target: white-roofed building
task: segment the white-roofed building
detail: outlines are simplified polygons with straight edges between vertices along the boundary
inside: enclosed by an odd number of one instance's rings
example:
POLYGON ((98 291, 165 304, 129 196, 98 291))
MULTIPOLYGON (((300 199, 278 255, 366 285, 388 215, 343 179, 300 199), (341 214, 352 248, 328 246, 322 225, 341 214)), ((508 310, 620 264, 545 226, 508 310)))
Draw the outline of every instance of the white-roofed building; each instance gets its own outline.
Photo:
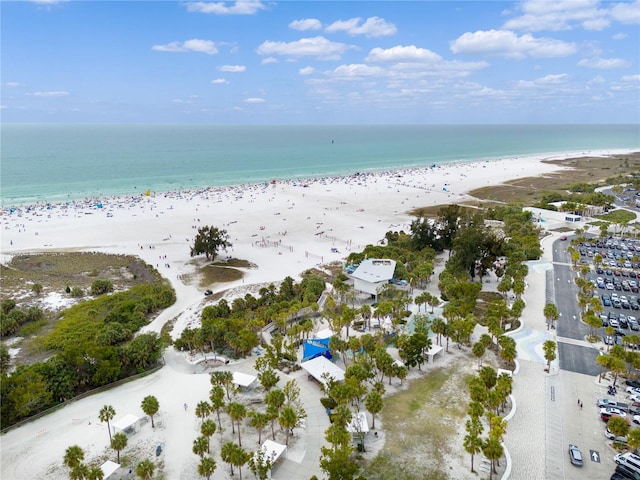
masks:
POLYGON ((118 431, 124 432, 125 434, 134 433, 138 430, 139 426, 139 422, 140 418, 132 414, 129 414, 118 420, 113 422, 111 425, 113 427, 114 433, 118 431))
POLYGON ((326 386, 327 380, 326 376, 332 378, 336 381, 343 381, 345 372, 339 367, 323 356, 319 356, 308 361, 300 363, 300 366, 310 375, 322 384, 326 386))
POLYGON ((239 372, 232 372, 233 378, 233 383, 244 389, 249 389, 253 386, 257 379, 257 376, 246 374, 239 372))
POLYGON ((108 460, 101 465, 100 468, 102 471, 104 476, 104 480, 106 480, 114 473, 120 468, 120 464, 116 463, 112 461, 108 460))
POLYGON ((354 280, 354 289, 358 291, 377 296, 379 291, 382 286, 389 283, 393 277, 397 261, 389 259, 365 259, 360 264, 356 270, 350 275, 354 280))
MULTIPOLYGON (((266 439, 259 448, 259 450, 255 452, 254 457, 255 460, 258 461, 258 455, 260 451, 263 455, 263 458, 270 461, 272 469, 275 464, 282 455, 287 449, 286 445, 280 444, 271 440, 266 439)), ((268 478, 271 478, 271 469, 268 473, 268 478)))

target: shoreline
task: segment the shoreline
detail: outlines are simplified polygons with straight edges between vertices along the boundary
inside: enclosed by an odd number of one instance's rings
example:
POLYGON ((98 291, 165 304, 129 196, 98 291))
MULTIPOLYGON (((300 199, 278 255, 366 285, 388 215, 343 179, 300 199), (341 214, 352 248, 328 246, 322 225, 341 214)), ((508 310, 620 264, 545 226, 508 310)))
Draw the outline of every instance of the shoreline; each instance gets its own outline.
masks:
POLYGON ((294 184, 298 183, 307 184, 324 181, 354 178, 359 179, 377 175, 386 176, 413 174, 417 172, 431 171, 442 168, 468 166, 479 164, 490 164, 498 162, 517 162, 564 160, 575 158, 596 157, 603 157, 628 154, 640 151, 640 147, 630 148, 550 152, 545 152, 518 156, 492 157, 436 163, 428 166, 424 165, 416 165, 363 169, 362 171, 350 173, 278 178, 252 183, 245 183, 225 185, 206 185, 166 190, 145 189, 143 193, 109 193, 87 196, 72 192, 53 195, 51 200, 24 198, 20 197, 8 199, 0 196, 0 215, 10 214, 14 210, 22 210, 43 207, 63 206, 72 204, 76 206, 89 203, 98 204, 105 204, 111 202, 133 201, 147 197, 179 196, 191 194, 215 193, 221 191, 251 188, 270 185, 273 180, 280 184, 294 184))
MULTIPOLYGON (((542 176, 570 168, 544 161, 559 159, 546 155, 518 163, 504 159, 484 162, 466 162, 433 168, 423 167, 358 175, 320 178, 306 184, 296 180, 277 182, 274 186, 261 184, 196 189, 155 196, 115 197, 104 201, 100 209, 90 200, 50 205, 43 204, 1 215, 0 257, 5 261, 13 255, 70 250, 93 251, 137 256, 157 269, 174 287, 177 300, 141 330, 159 332, 168 321, 174 320, 171 336, 177 338, 186 327, 199 325, 201 308, 209 303, 196 277, 203 260, 191 258, 189 248, 199 226, 212 225, 227 230, 232 247, 219 257, 231 256, 249 261, 256 268, 240 268, 245 277, 236 281, 210 286, 214 292, 229 290, 229 295, 243 295, 259 284, 275 283, 288 276, 298 280, 302 271, 335 262, 342 262, 349 253, 379 242, 389 230, 408 229, 413 218, 409 213, 413 208, 460 202, 472 198, 467 193, 476 188, 525 177, 542 176)), ((209 395, 210 383, 207 375, 196 375, 193 366, 182 361, 179 355, 171 351, 164 356, 170 361, 159 372, 121 387, 80 400, 52 414, 15 429, 5 435, 1 475, 13 478, 68 478, 68 473, 60 464, 65 448, 74 443, 81 444, 90 460, 113 454, 108 448, 105 425, 97 422, 98 411, 104 404, 112 404, 118 413, 117 419, 127 413, 140 413, 140 400, 146 395, 154 395, 160 400, 159 427, 153 430, 145 426, 131 441, 151 455, 155 445, 162 444, 168 453, 164 469, 167 478, 193 478, 197 461, 190 448, 199 424, 182 409, 183 404, 195 405, 209 395)), ((321 435, 319 428, 310 433, 300 430, 300 448, 311 441, 319 451, 321 435)), ((286 466, 309 470, 302 453, 289 456, 286 466)), ((231 368, 254 374, 250 360, 233 364, 231 368)), ((300 381, 304 390, 308 389, 316 408, 317 388, 312 384, 300 381)), ((329 422, 323 409, 318 408, 318 422, 329 422)), ((226 478, 225 468, 219 468, 213 478, 226 478)), ((57 293, 44 290, 42 297, 57 293)), ((597 155, 593 152, 584 153, 582 157, 597 155)), ((574 152, 562 158, 576 158, 574 152)), ((314 458, 313 471, 319 470, 314 458)))

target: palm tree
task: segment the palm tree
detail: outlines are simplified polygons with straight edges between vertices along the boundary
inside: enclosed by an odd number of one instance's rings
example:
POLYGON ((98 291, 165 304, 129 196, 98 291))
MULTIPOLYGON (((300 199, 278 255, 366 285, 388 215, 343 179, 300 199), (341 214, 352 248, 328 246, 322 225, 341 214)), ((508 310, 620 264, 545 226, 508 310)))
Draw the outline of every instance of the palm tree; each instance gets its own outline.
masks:
POLYGON ((266 413, 258 412, 252 412, 250 415, 250 425, 257 429, 259 437, 258 444, 261 444, 261 435, 263 430, 269 422, 269 417, 266 413))
POLYGON ((365 400, 365 404, 366 408, 372 416, 372 427, 375 431, 375 415, 381 411, 384 405, 383 398, 379 393, 375 391, 371 391, 365 400))
POLYGON ((150 416, 152 423, 152 428, 155 428, 154 421, 154 415, 158 412, 159 408, 159 403, 155 396, 147 396, 142 400, 141 407, 145 414, 150 416))
POLYGON ((208 402, 204 401, 200 401, 196 406, 195 412, 196 416, 203 420, 211 413, 211 406, 208 402))
POLYGON ((198 436, 193 442, 193 448, 192 446, 193 453, 197 455, 202 459, 208 451, 209 445, 208 439, 203 436, 198 436))
POLYGON ((482 450, 486 458, 491 461, 490 480, 492 480, 492 474, 497 473, 495 470, 495 461, 499 459, 503 455, 504 451, 503 447, 498 439, 489 437, 484 441, 482 446, 482 450))
POLYGON ((214 420, 209 419, 205 419, 201 425, 201 433, 207 440, 207 453, 210 453, 210 439, 215 433, 217 429, 217 426, 214 420))
POLYGON ((554 323, 559 317, 559 313, 555 304, 547 303, 544 308, 543 313, 547 321, 547 330, 549 327, 554 328, 554 323))
POLYGON ((87 476, 86 475, 87 480, 104 480, 104 473, 102 469, 98 466, 94 466, 89 469, 87 476))
POLYGON ((245 406, 237 402, 231 402, 227 407, 227 412, 231 418, 232 424, 232 433, 235 433, 234 426, 234 422, 238 427, 238 437, 240 447, 241 445, 241 440, 240 423, 247 415, 247 410, 245 406))
POLYGON ((476 432, 470 432, 464 437, 464 441, 463 445, 467 453, 471 454, 471 472, 474 472, 473 464, 474 460, 474 455, 482 451, 482 439, 476 432))
POLYGON ((214 459, 208 456, 204 456, 201 460, 200 464, 198 466, 198 474, 202 476, 207 478, 207 480, 211 480, 210 479, 217 467, 217 465, 214 459))
POLYGON ((111 441, 111 448, 117 451, 117 463, 120 463, 120 457, 119 459, 120 451, 122 450, 127 446, 128 440, 127 435, 121 432, 117 432, 113 437, 111 441))
POLYGON ((225 402, 224 399, 225 395, 223 387, 219 385, 215 385, 217 386, 213 386, 210 394, 211 406, 213 410, 215 410, 217 416, 219 429, 222 429, 221 425, 220 412, 225 406, 225 402))
POLYGON ((231 460, 232 464, 238 467, 240 480, 242 480, 242 466, 246 464, 252 456, 248 452, 238 445, 233 444, 234 447, 231 460))
POLYGON ((69 475, 70 475, 70 480, 85 480, 87 477, 89 473, 89 468, 85 465, 81 463, 80 463, 72 469, 69 475))
POLYGON ((84 459, 84 452, 81 447, 74 445, 70 446, 66 449, 63 461, 66 466, 72 469, 81 464, 84 459))
POLYGON ((136 470, 136 475, 143 480, 151 480, 154 474, 155 466, 152 461, 147 459, 142 461, 137 465, 136 470))
POLYGON ((114 409, 111 405, 106 405, 102 407, 99 413, 99 420, 102 422, 106 422, 107 424, 110 441, 112 440, 112 436, 110 426, 110 421, 115 417, 116 413, 114 409))
POLYGON ((233 466, 234 464, 232 460, 234 452, 236 445, 234 442, 230 441, 223 444, 220 453, 222 460, 230 465, 231 473, 232 477, 234 475, 233 470, 233 466))
POLYGON ((556 359, 556 343, 552 340, 546 340, 543 344, 543 348, 545 360, 547 360, 547 370, 550 370, 550 363, 556 359))
POLYGON ((292 434, 293 428, 297 425, 298 419, 295 410, 289 406, 285 406, 281 411, 278 421, 282 428, 284 428, 286 433, 286 445, 288 446, 289 435, 292 434))

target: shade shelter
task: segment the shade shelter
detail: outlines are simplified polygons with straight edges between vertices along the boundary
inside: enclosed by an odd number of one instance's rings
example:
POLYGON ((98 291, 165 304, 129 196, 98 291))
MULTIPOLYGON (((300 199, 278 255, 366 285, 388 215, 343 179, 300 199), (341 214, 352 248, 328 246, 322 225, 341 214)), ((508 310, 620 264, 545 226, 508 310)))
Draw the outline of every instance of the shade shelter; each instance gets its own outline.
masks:
POLYGON ((329 338, 317 338, 315 339, 306 340, 303 345, 303 356, 302 360, 305 361, 310 360, 317 357, 321 355, 327 357, 325 358, 331 359, 332 357, 329 347, 329 338))
POLYGON ((319 356, 308 361, 301 362, 301 367, 310 375, 319 382, 324 385, 326 385, 329 378, 332 378, 336 381, 343 381, 345 372, 339 367, 323 356, 319 356))
POLYGON ((139 422, 140 418, 132 414, 129 414, 124 417, 112 423, 112 426, 114 430, 114 433, 118 431, 124 432, 126 434, 134 433, 138 430, 139 426, 139 422))
POLYGON ((443 346, 433 344, 429 350, 425 352, 425 355, 430 363, 434 362, 435 355, 442 352, 443 350, 443 346))
MULTIPOLYGON (((287 448, 286 445, 280 444, 268 439, 263 442, 258 451, 263 453, 265 460, 270 460, 272 468, 276 463, 283 453, 285 453, 287 448)), ((271 471, 268 471, 268 478, 271 478, 271 471)), ((257 457, 258 453, 257 451, 254 455, 254 457, 257 457)))
POLYGON ((316 339, 328 339, 333 336, 334 336, 334 332, 330 329, 329 328, 325 328, 318 331, 315 336, 316 339))
POLYGON ((369 427, 365 412, 359 412, 353 414, 350 422, 346 425, 346 429, 349 433, 356 434, 364 434, 369 432, 369 427))
POLYGON ((233 372, 233 383, 243 389, 249 389, 253 387, 257 379, 257 376, 246 374, 239 372, 233 372))
POLYGON ((104 480, 106 480, 114 473, 120 468, 120 464, 116 463, 112 461, 106 461, 99 467, 102 471, 104 476, 104 480))

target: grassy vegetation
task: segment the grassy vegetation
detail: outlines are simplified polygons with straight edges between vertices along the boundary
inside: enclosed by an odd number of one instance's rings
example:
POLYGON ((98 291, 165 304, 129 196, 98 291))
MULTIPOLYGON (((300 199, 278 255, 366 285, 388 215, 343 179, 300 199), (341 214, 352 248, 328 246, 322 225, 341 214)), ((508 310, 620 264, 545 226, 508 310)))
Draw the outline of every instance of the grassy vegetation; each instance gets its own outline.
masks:
POLYGON ((635 220, 636 216, 635 213, 625 210, 618 209, 599 215, 595 217, 608 222, 622 224, 635 220))
POLYGON ((425 377, 411 381, 407 389, 386 398, 382 416, 385 432, 385 450, 364 468, 364 477, 370 480, 380 480, 392 478, 403 480, 442 480, 449 479, 445 458, 453 456, 462 446, 456 444, 457 431, 463 427, 468 401, 464 388, 467 375, 459 362, 467 361, 463 359, 446 367, 429 370, 425 377))
POLYGON ((593 157, 549 161, 547 162, 568 168, 558 172, 538 177, 529 177, 515 180, 498 185, 472 190, 469 194, 484 201, 495 201, 512 203, 522 205, 532 205, 542 200, 543 196, 553 193, 566 194, 570 186, 580 183, 599 184, 604 184, 612 174, 619 174, 623 176, 640 172, 640 154, 636 153, 631 155, 614 156, 607 158, 593 157))

